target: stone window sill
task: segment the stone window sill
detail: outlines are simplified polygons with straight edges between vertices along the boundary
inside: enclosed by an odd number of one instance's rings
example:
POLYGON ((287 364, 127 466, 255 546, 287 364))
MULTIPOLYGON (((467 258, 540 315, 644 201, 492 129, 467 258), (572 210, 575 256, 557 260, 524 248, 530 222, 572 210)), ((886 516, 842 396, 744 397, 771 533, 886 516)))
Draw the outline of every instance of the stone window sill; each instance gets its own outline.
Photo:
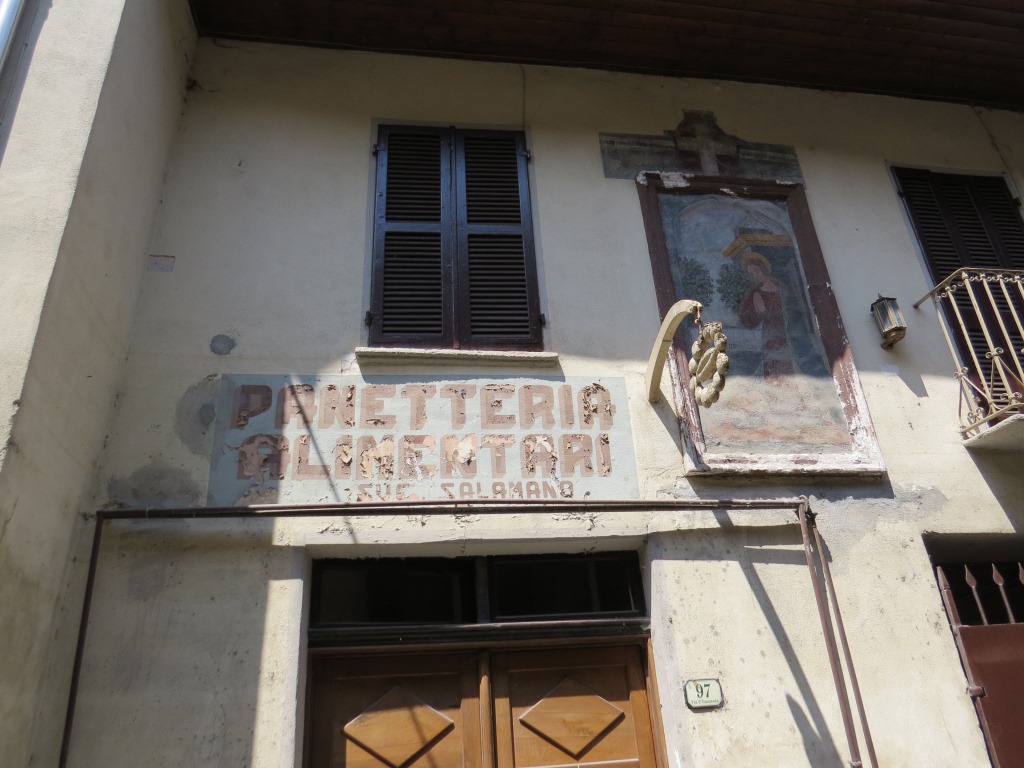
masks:
POLYGON ((470 350, 392 347, 355 347, 356 358, 361 366, 365 364, 382 365, 402 365, 412 363, 422 363, 436 365, 454 365, 477 364, 501 367, 554 367, 558 365, 559 358, 557 352, 541 351, 489 350, 470 350))

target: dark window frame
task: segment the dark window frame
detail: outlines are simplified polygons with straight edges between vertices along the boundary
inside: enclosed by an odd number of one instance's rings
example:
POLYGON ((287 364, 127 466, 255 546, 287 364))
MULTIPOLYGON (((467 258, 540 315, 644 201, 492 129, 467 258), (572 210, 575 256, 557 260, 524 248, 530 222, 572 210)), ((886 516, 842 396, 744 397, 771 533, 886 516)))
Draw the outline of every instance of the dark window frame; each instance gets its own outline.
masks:
MULTIPOLYGON (((1021 214, 1021 204, 1001 174, 952 173, 892 165, 891 170, 932 284, 937 286, 960 269, 1007 270, 1024 270, 1024 218, 1021 214)), ((968 375, 976 384, 992 380, 992 365, 982 327, 965 293, 961 290, 956 296, 967 324, 966 333, 948 303, 942 303, 947 325, 968 375)), ((1005 349, 1021 349, 1021 340, 1012 322, 1007 324, 1009 336, 1002 335, 994 309, 983 307, 983 319, 996 338, 996 345, 1005 349)), ((976 401, 979 408, 986 412, 994 405, 978 395, 976 401)), ((997 381, 994 388, 997 395, 1006 395, 1005 390, 997 381)))
POLYGON ((930 274, 937 285, 958 268, 1024 269, 1024 246, 1009 242, 1008 237, 1024 238, 1024 220, 1021 216, 1019 199, 1015 198, 1002 174, 961 173, 938 172, 919 168, 892 166, 891 170, 904 203, 930 274), (968 195, 978 215, 978 221, 988 238, 991 249, 988 253, 977 253, 976 237, 968 242, 962 229, 965 222, 954 211, 957 204, 951 197, 953 191, 968 195), (941 242, 932 239, 940 234, 933 222, 930 226, 926 219, 929 214, 941 216, 947 241, 941 242), (1006 230, 1007 222, 996 219, 996 205, 1002 208, 998 213, 1000 217, 1015 217, 1015 233, 1006 230), (929 191, 934 208, 930 211, 923 210, 919 203, 926 203, 929 191), (943 246, 951 246, 955 253, 939 253, 943 246), (955 256, 960 263, 954 264, 950 259, 955 256))
POLYGON ((638 556, 634 550, 585 554, 481 556, 449 558, 450 571, 472 581, 471 589, 461 591, 475 593, 476 605, 467 610, 465 621, 321 621, 323 573, 331 568, 394 572, 407 562, 414 571, 419 561, 430 564, 443 562, 437 558, 389 558, 378 560, 313 560, 309 632, 309 646, 316 649, 374 647, 439 643, 457 644, 488 642, 546 641, 551 639, 640 637, 649 634, 649 621, 638 556), (593 577, 597 562, 616 561, 626 569, 630 608, 623 610, 600 610, 600 599, 593 610, 494 616, 499 590, 496 565, 538 562, 584 563, 593 577))
MULTIPOLYGON (((543 350, 543 331, 525 136, 524 132, 413 126, 380 125, 377 145, 371 295, 371 307, 368 315, 369 343, 376 347, 401 346, 477 350, 543 350), (437 220, 389 218, 389 148, 394 137, 438 137, 439 182, 437 220), (397 289, 398 300, 386 288, 403 282, 399 277, 388 283, 400 270, 388 270, 389 263, 408 266, 410 261, 392 260, 401 246, 388 246, 406 237, 408 255, 418 249, 431 235, 436 236, 439 250, 438 275, 417 272, 417 288, 406 282, 397 289), (502 188, 506 205, 510 195, 518 194, 518 222, 508 218, 508 208, 493 214, 493 190, 502 188), (415 312, 401 312, 402 298, 423 303, 433 321, 428 329, 416 328, 415 312), (473 172, 488 183, 469 188, 467 166, 467 141, 478 147, 473 172), (511 188, 509 141, 514 144, 516 189, 511 188), (424 289, 424 277, 441 281, 438 291, 424 289), (519 258, 518 239, 521 243, 522 264, 514 263, 519 258), (471 209, 483 212, 477 216, 469 216, 471 209), (508 291, 494 285, 503 281, 508 291)), ((413 158, 412 164, 431 160, 428 154, 413 158)), ((427 185, 418 191, 433 194, 427 185)))

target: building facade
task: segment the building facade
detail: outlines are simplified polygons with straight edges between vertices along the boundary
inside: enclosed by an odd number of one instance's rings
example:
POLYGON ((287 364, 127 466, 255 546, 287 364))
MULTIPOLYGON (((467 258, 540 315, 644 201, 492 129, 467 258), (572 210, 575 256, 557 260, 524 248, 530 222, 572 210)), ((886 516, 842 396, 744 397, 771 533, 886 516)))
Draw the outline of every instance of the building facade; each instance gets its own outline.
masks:
POLYGON ((4 426, 0 733, 13 765, 578 765, 625 762, 668 768, 720 765, 1014 765, 1002 723, 1024 704, 999 688, 1024 670, 1019 650, 994 661, 974 646, 1019 649, 1024 510, 1015 406, 1021 350, 986 364, 983 326, 1002 348, 1020 341, 1018 294, 1024 251, 1018 191, 1024 183, 1024 115, 1018 110, 883 95, 539 64, 308 47, 198 35, 188 3, 95 1, 28 7, 4 118, 4 426), (992 307, 958 320, 972 272, 937 315, 927 294, 964 267, 999 272, 992 307), (723 323, 730 363, 718 401, 703 407, 701 355, 714 349, 712 322, 723 323), (679 299, 703 305, 685 318, 652 392, 650 359, 662 322, 679 299), (879 296, 896 297, 906 319, 906 338, 885 350, 870 308, 879 296))

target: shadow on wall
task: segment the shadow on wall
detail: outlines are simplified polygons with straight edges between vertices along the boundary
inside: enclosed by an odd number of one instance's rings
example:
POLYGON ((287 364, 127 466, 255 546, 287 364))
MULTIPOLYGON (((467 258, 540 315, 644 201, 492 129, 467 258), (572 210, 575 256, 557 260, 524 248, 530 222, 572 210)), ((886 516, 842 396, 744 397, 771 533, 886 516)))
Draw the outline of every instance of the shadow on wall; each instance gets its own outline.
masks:
MULTIPOLYGON (((805 586, 807 599, 800 601, 806 612, 804 619, 808 625, 814 627, 813 636, 819 637, 818 618, 811 595, 811 586, 798 523, 790 525, 728 531, 724 540, 721 532, 711 533, 687 534, 688 541, 676 555, 667 555, 668 559, 718 561, 735 560, 785 662, 799 693, 799 700, 786 693, 785 698, 809 765, 818 766, 840 766, 844 764, 819 703, 783 620, 770 597, 769 591, 755 569, 755 565, 795 566, 793 573, 787 576, 787 583, 797 581, 805 586)), ((824 638, 803 655, 818 653, 825 659, 827 653, 824 638)), ((779 709, 766 697, 763 703, 774 712, 779 709)), ((731 523, 725 520, 722 527, 731 528, 731 523)), ((833 690, 829 681, 820 684, 833 690)), ((756 749, 756 743, 745 745, 756 749)), ((763 691, 771 696, 767 686, 763 691)))
POLYGON ((1024 485, 1021 481, 1021 457, 1019 451, 975 451, 968 452, 1011 525, 1018 534, 1024 534, 1024 485))
MULTIPOLYGON (((277 734, 267 734, 266 700, 294 701, 298 682, 274 645, 275 624, 295 633, 287 616, 270 604, 273 581, 302 580, 305 561, 288 548, 272 546, 273 520, 150 521, 108 521, 100 553, 69 756, 75 765, 130 764, 249 765, 257 762, 256 743, 278 743, 289 738, 285 724, 277 734)), ((272 713, 280 723, 283 712, 272 713)))
POLYGON ((0 75, 0 162, 5 155, 11 129, 40 32, 49 14, 49 10, 52 6, 52 0, 24 0, 24 6, 18 23, 13 34, 7 60, 0 75))
MULTIPOLYGON (((739 563, 753 595, 767 622, 791 672, 809 716, 805 715, 799 703, 787 694, 786 698, 796 726, 801 736, 809 764, 815 766, 843 765, 826 721, 781 618, 775 608, 766 588, 754 568, 755 563, 798 566, 802 570, 808 592, 811 588, 798 524, 789 527, 757 530, 757 547, 753 548, 745 541, 739 563), (763 546, 798 545, 798 550, 764 550, 763 546)), ((818 619, 811 600, 806 600, 808 620, 815 623, 818 619)), ((820 649, 822 656, 826 653, 825 642, 822 637, 820 649)))

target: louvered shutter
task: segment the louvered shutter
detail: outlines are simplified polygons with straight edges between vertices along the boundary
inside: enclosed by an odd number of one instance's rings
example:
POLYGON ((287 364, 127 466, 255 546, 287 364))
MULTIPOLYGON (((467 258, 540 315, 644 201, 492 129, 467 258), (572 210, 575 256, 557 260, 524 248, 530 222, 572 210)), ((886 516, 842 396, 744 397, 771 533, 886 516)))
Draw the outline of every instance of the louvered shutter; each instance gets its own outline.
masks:
MULTIPOLYGON (((917 169, 894 168, 894 172, 935 283, 937 284, 961 268, 999 269, 1024 269, 1024 220, 1003 179, 999 177, 936 173, 917 169)), ((975 322, 967 326, 966 337, 957 339, 965 360, 969 360, 968 346, 975 350, 983 368, 978 374, 986 380, 991 380, 991 361, 985 358, 987 347, 981 327, 975 322)), ((1001 336, 997 323, 990 319, 988 325, 999 347, 1020 350, 1022 342, 1013 325, 1009 325, 1009 338, 1001 336)), ((965 319, 974 319, 974 312, 966 291, 959 291, 954 297, 965 319)), ((995 301, 1001 313, 1007 310, 1005 299, 997 292, 995 301)), ((1001 385, 997 381, 995 388, 997 397, 1003 395, 1001 385)), ((959 324, 950 316, 950 326, 956 330, 959 324)))
POLYGON ((456 191, 458 203, 457 233, 459 254, 458 317, 461 345, 470 348, 501 348, 540 349, 542 344, 531 212, 528 195, 525 140, 522 134, 490 131, 459 131, 456 136, 456 191))
POLYGON ((965 267, 991 269, 1024 269, 1024 225, 1019 210, 1003 180, 999 177, 979 177, 955 174, 943 174, 915 169, 894 168, 894 171, 936 284, 960 268, 965 267))
POLYGON ((370 343, 374 344, 499 349, 541 349, 542 342, 533 237, 526 168, 525 140, 521 133, 387 126, 379 131, 370 343))
POLYGON ((452 206, 452 136, 447 128, 381 127, 377 151, 377 171, 370 341, 374 344, 451 347, 455 336, 454 308, 455 239, 452 206))

